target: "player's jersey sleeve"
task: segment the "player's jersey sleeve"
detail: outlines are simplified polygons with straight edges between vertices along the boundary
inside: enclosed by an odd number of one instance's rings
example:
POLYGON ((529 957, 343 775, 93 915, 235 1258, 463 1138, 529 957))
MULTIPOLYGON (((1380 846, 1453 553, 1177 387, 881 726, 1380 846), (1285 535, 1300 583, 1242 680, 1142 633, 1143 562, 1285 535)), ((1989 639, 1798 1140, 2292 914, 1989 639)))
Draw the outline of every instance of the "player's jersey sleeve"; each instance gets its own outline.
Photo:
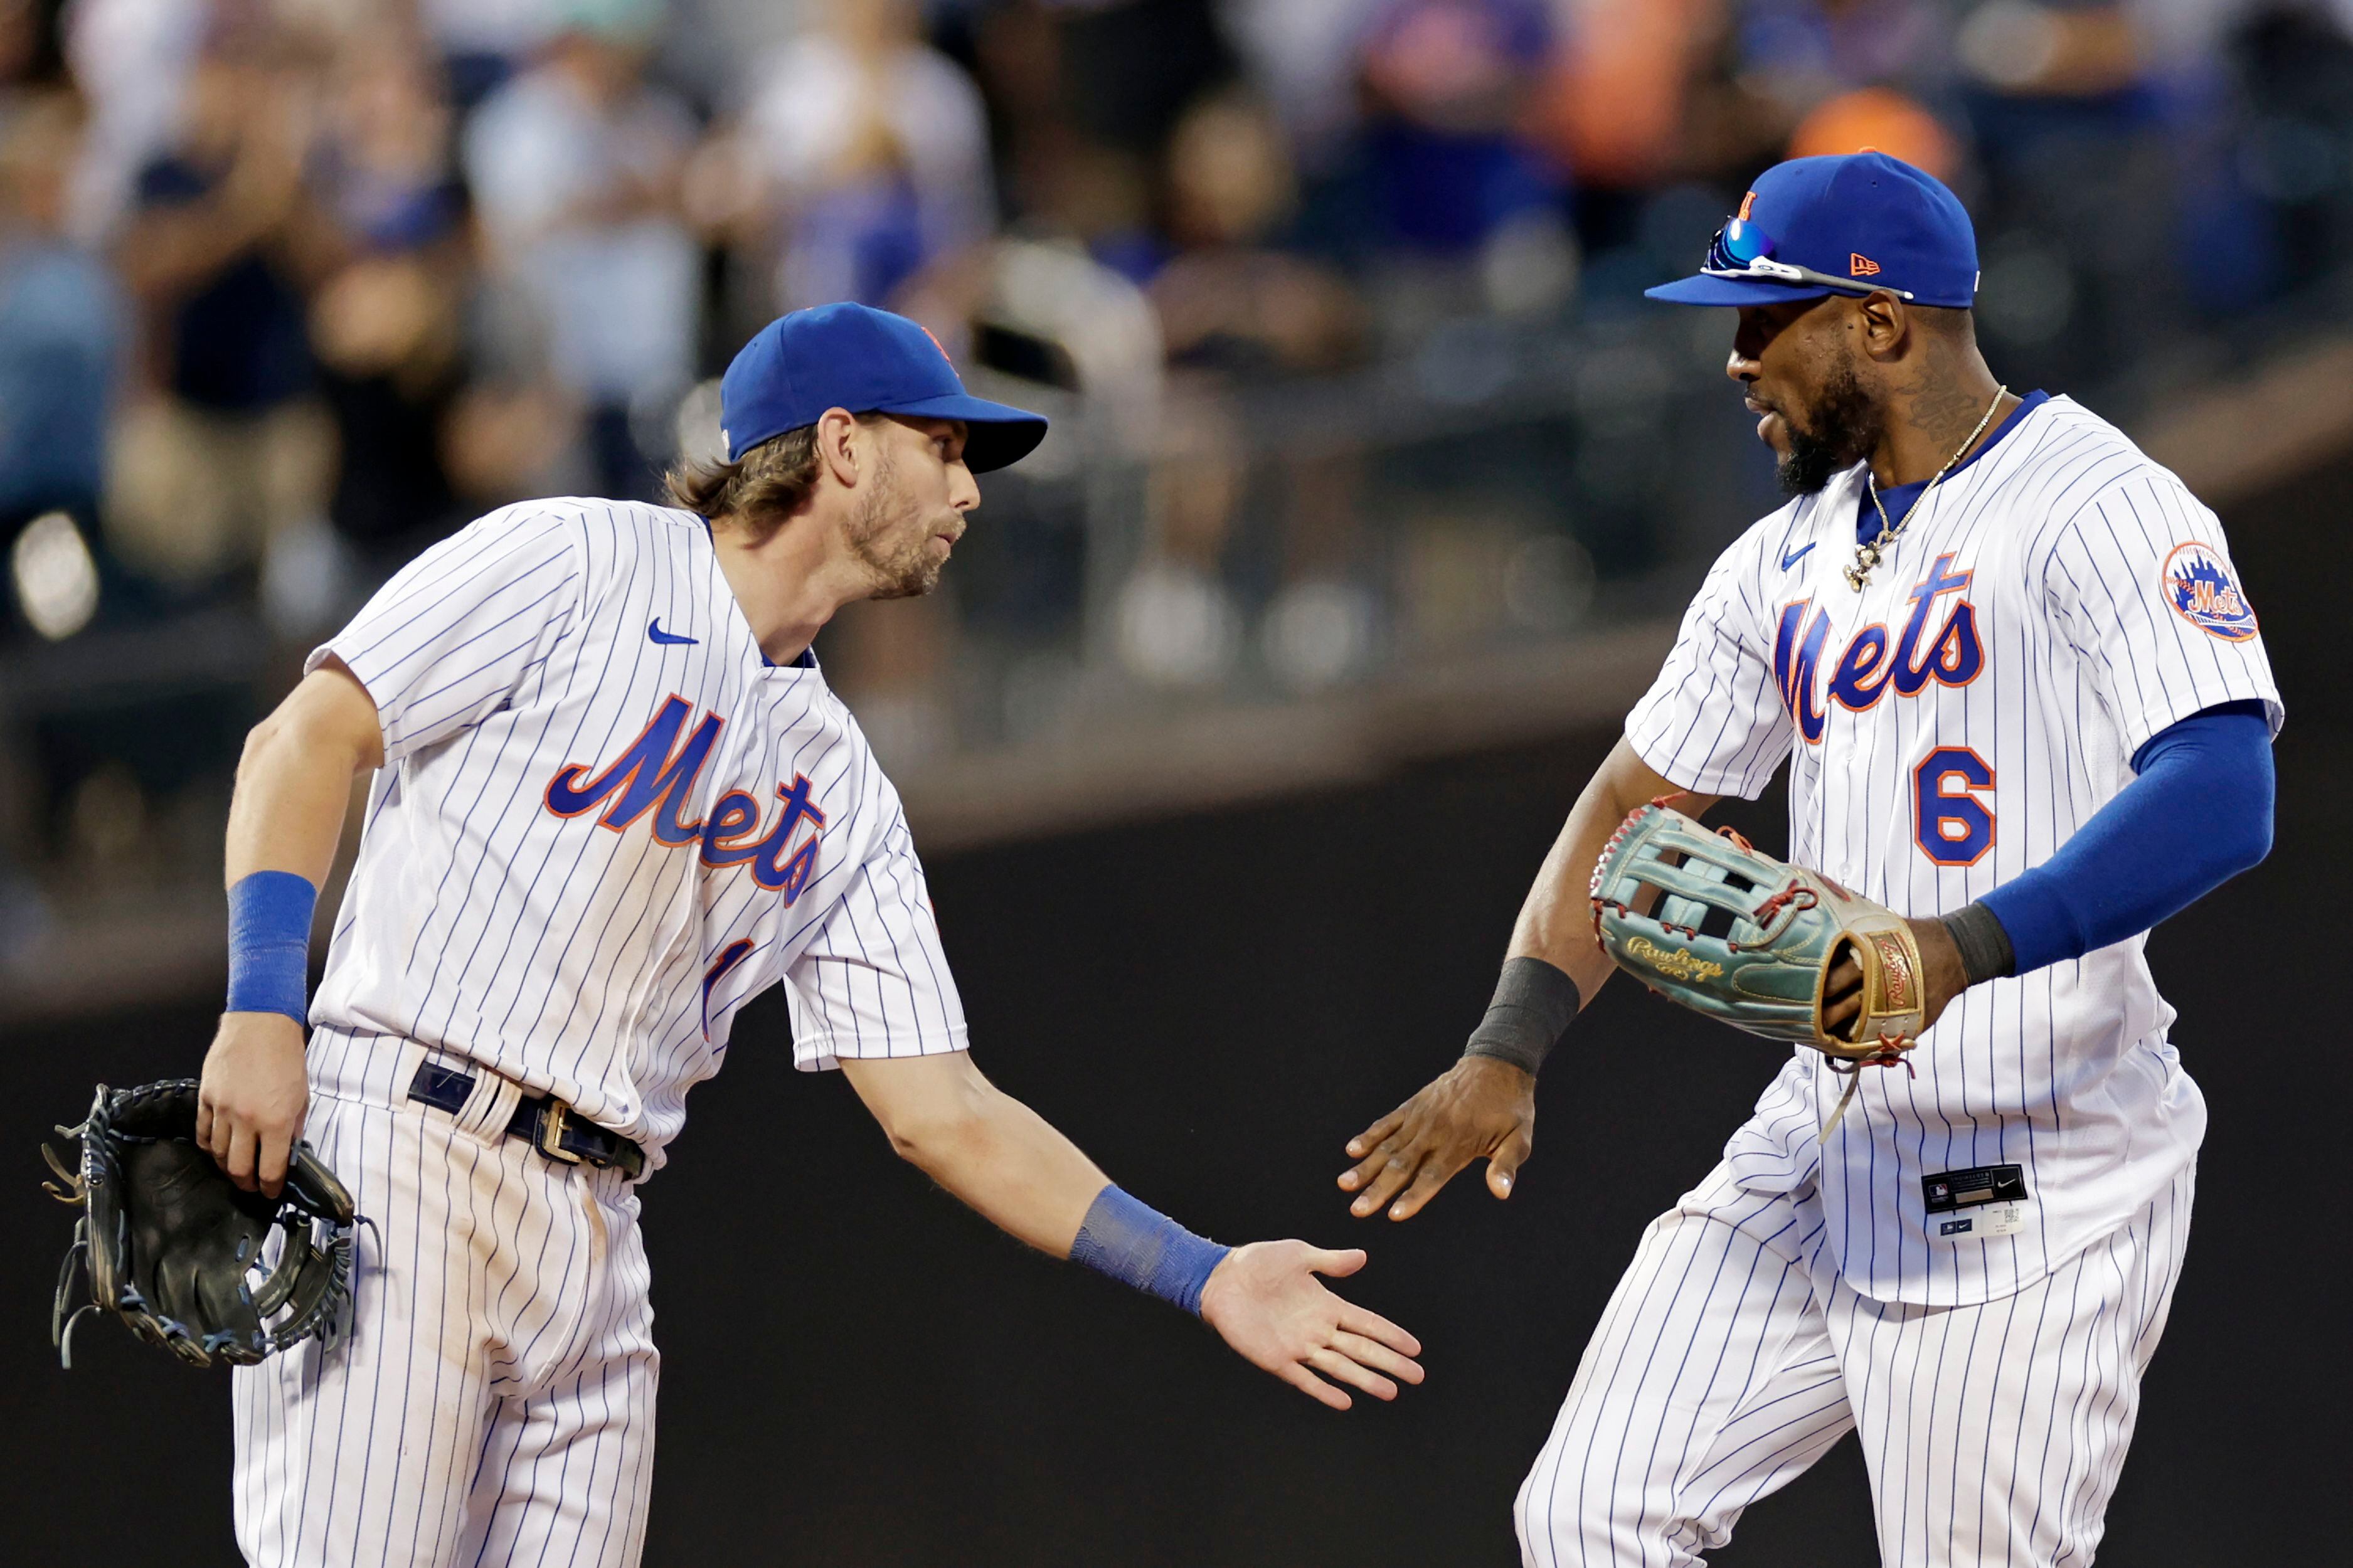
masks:
POLYGON ((2218 519, 2170 474, 2151 466, 2101 491, 2052 535, 2040 563, 2042 590, 2058 633, 2073 644, 2086 682, 2117 727, 2128 755, 2176 721, 2225 701, 2261 700, 2274 733, 2284 713, 2258 627, 2218 519))
POLYGON ((969 1039, 964 1012, 941 942, 924 876, 902 814, 893 798, 888 825, 814 936, 786 970, 796 1066, 804 1070, 832 1069, 840 1059, 938 1054, 965 1048, 969 1039))
POLYGON ((1710 795, 1756 797, 1767 785, 1792 744, 1792 728, 1775 681, 1764 606, 1757 598, 1757 543, 1767 531, 1762 523, 1722 554, 1692 603, 1657 680, 1629 715, 1625 730, 1630 743, 1651 768, 1681 787, 1710 795))
POLYGON ((582 603, 585 555, 567 520, 545 510, 512 507, 485 516, 429 549, 389 580, 343 631, 310 654, 305 671, 317 668, 331 655, 341 659, 361 681, 377 708, 388 764, 459 732, 501 707, 547 658, 582 603))

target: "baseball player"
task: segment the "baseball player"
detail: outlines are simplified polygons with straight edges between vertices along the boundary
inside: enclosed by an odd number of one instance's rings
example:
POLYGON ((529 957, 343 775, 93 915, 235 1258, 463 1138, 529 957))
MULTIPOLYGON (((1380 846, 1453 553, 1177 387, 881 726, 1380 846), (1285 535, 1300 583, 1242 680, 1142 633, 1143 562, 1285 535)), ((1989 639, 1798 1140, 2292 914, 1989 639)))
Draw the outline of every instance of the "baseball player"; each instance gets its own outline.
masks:
MULTIPOLYGON (((1645 1231, 1514 1510, 1528 1564, 1691 1563, 1728 1539, 1741 1513, 1855 1429, 1871 1476, 1882 1559, 1892 1565, 2089 1563, 2181 1263, 2206 1109, 2168 1036, 2173 1017, 2144 962, 2145 931, 2267 852, 2273 784, 2268 743, 2284 716, 2252 610, 2214 516, 2115 428, 2070 399, 2002 388, 1973 341, 1977 249, 1967 214, 1935 179, 1883 154, 1793 160, 1766 173, 1717 235, 1701 274, 1650 291, 1657 299, 1737 310, 1729 365, 1793 498, 1725 551, 1690 607, 1664 668, 1570 815, 1520 914, 1492 1009, 1452 1068, 1348 1144, 1353 1213, 1407 1218, 1473 1158, 1503 1198, 1530 1151, 1535 1069, 1608 973, 1588 892, 1597 858, 1629 810, 1664 795, 1696 816, 1727 794, 1754 798, 1788 758, 1791 859, 1904 916, 1922 952, 1926 1026, 1905 1064, 1840 1077, 1826 1055, 1797 1048, 1708 1175, 1645 1231)), ((1828 1021, 1852 1017, 1860 977, 1851 958, 1829 971, 1828 1021)))
POLYGON ((363 1254, 350 1339, 329 1354, 312 1342, 236 1375, 236 1534, 252 1564, 636 1563, 644 1541, 658 1367, 636 1189, 681 1128, 685 1091, 720 1068, 738 1009, 773 984, 787 985, 797 1067, 843 1069, 899 1152, 1008 1232, 1196 1311, 1240 1353, 1333 1407, 1421 1379, 1412 1336, 1327 1292, 1314 1276, 1353 1273, 1365 1256, 1284 1241, 1218 1247, 1122 1192, 1077 1147, 971 1065, 965 1021, 899 799, 809 649, 842 604, 929 592, 979 499, 973 474, 1018 460, 1043 437, 1042 417, 968 395, 944 353, 917 323, 853 304, 789 314, 754 337, 723 379, 725 462, 673 475, 678 509, 583 499, 527 501, 488 515, 423 554, 309 659, 306 679, 248 741, 227 830, 231 973, 227 1008, 205 1066, 198 1135, 241 1186, 279 1187, 292 1139, 305 1134, 380 1230, 363 1254), (318 995, 305 1003, 305 942, 355 773, 373 771, 365 823, 318 995))

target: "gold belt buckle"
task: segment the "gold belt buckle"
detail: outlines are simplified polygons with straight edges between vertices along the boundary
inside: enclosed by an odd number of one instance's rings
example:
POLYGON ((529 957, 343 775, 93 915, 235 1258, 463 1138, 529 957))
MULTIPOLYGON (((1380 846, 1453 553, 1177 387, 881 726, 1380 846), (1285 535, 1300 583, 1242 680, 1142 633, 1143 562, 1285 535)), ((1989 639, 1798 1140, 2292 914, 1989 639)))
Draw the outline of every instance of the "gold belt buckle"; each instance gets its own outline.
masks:
POLYGON ((567 1121, 568 1105, 551 1097, 541 1116, 537 1147, 547 1157, 565 1163, 583 1163, 584 1155, 563 1147, 561 1140, 567 1121))

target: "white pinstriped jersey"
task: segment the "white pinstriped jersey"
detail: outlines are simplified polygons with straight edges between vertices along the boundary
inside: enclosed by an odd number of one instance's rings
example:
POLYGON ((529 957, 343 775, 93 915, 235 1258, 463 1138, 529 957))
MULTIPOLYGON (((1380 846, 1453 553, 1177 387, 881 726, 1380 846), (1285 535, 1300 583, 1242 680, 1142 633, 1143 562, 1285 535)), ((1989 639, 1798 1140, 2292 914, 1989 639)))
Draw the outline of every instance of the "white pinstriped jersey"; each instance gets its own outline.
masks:
POLYGON ((691 513, 633 503, 554 499, 514 505, 482 518, 409 564, 310 664, 337 656, 365 686, 380 714, 386 759, 371 789, 363 838, 313 1010, 313 1075, 329 1083, 367 1076, 342 1055, 388 1052, 395 1036, 484 1064, 646 1145, 654 1161, 682 1123, 685 1090, 719 1068, 734 1012, 772 983, 788 981, 797 1066, 963 1048, 966 1027, 897 795, 812 658, 783 668, 766 662, 721 572, 706 526, 691 513))
MULTIPOLYGON (((2023 407, 1997 441, 1929 492, 1861 595, 1848 585, 1862 468, 1764 518, 1721 556, 1692 605, 1661 677, 1627 721, 1629 742, 1656 771, 1687 789, 1754 798, 1789 756, 1790 857, 1908 916, 1949 913, 2042 862, 2134 776, 2130 759, 2158 731, 2219 702, 2260 699, 2275 731, 2284 709, 2215 516, 2116 429, 2065 397, 2023 407)), ((2033 1283, 2125 1222, 2192 1160, 2205 1128, 2205 1105, 2167 1037, 2174 1014, 2157 991, 2137 937, 2037 972, 1978 986, 1959 997, 1902 1068, 1867 1069, 1848 1115, 1822 1147, 1816 1137, 1843 1086, 1814 1051, 1799 1047, 1725 1150, 1730 1167, 1752 1191, 1781 1191, 1819 1180, 1829 1258, 1852 1289, 1873 1299, 1943 1306, 1984 1301, 2033 1283), (2028 1199, 1999 1216, 1926 1213, 1923 1176, 2009 1163, 2022 1166, 2028 1199)))

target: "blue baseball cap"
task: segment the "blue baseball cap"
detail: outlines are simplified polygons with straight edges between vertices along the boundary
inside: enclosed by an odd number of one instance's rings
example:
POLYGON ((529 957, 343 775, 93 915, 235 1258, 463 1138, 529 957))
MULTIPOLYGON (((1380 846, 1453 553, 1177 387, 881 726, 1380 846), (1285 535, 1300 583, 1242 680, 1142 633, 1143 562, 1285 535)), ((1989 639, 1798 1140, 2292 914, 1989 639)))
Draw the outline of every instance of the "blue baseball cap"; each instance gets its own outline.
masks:
POLYGON ((796 310, 767 324, 738 353, 720 382, 722 437, 725 458, 731 462, 776 435, 813 424, 830 408, 965 421, 969 430, 964 458, 975 473, 1006 467, 1029 453, 1042 441, 1049 421, 1034 413, 969 395, 946 353, 925 328, 904 317, 851 301, 796 310))
POLYGON ((1913 303, 1966 309, 1974 302, 1979 271, 1973 226, 1957 198, 1931 174, 1886 154, 1867 150, 1859 153, 1792 159, 1766 171, 1713 242, 1701 274, 1645 290, 1648 297, 1677 303, 1739 307, 1886 289, 1913 303))

